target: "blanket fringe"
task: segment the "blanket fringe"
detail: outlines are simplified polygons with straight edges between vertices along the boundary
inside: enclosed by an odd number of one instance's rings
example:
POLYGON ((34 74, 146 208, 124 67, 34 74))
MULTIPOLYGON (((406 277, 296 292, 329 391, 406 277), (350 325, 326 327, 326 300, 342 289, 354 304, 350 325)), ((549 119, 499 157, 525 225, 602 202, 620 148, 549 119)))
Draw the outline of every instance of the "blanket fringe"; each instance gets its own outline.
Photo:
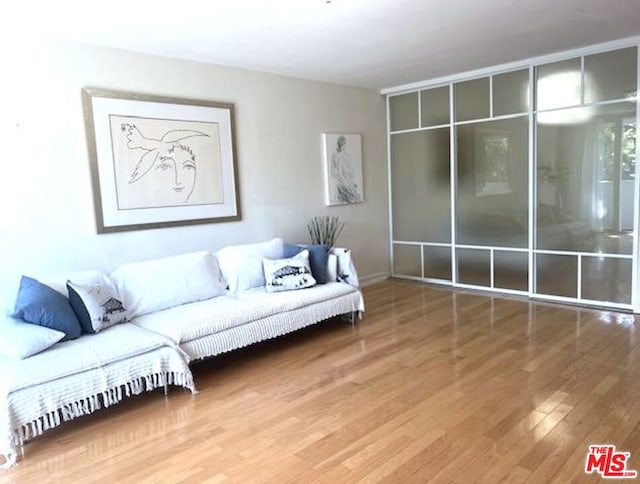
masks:
POLYGON ((17 455, 15 451, 13 452, 9 452, 1 455, 5 458, 5 462, 2 464, 0 464, 0 469, 8 469, 16 464, 17 460, 17 455))
MULTIPOLYGON (((108 389, 99 394, 88 397, 68 404, 57 410, 49 412, 33 421, 26 423, 13 431, 13 440, 15 445, 20 446, 26 441, 42 434, 47 430, 57 427, 62 423, 94 412, 102 408, 106 408, 119 402, 125 397, 151 391, 157 388, 164 387, 166 383, 188 388, 192 393, 196 393, 192 376, 190 372, 163 372, 137 378, 116 387, 108 389)), ((0 468, 7 468, 16 464, 16 456, 15 452, 3 454, 6 461, 0 468)))

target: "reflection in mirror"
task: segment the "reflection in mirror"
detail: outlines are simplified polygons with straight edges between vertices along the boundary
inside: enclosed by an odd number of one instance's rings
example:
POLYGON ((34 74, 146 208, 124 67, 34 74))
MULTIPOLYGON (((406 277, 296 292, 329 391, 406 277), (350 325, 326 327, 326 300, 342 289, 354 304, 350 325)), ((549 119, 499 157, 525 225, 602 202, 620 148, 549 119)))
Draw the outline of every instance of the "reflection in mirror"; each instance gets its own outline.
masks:
POLYGON ((528 254, 524 252, 519 252, 497 251, 494 251, 494 286, 498 288, 527 291, 528 289, 528 267, 529 261, 528 254))
POLYGON ((421 96, 422 126, 433 126, 447 124, 450 122, 449 89, 449 85, 444 87, 429 89, 421 92, 421 96))
POLYGON ((630 98, 636 96, 637 86, 637 47, 632 47, 591 55, 585 57, 585 103, 630 98))
POLYGON ((394 274, 399 275, 422 277, 421 263, 421 247, 418 245, 393 244, 393 270, 394 274))
POLYGON ((631 304, 631 293, 632 261, 629 259, 611 258, 607 258, 600 256, 582 257, 582 298, 592 300, 607 301, 626 304, 631 304))
POLYGON ((520 113, 524 113, 528 111, 529 103, 529 71, 526 69, 518 71, 495 75, 493 77, 493 112, 494 116, 520 113))
POLYGON ((538 116, 536 211, 536 248, 543 249, 632 254, 634 182, 636 166, 636 114, 635 103, 624 102, 598 106, 578 108, 584 121, 552 124, 538 116))
POLYGON ((424 246, 424 273, 426 278, 438 279, 450 281, 452 279, 451 274, 451 247, 424 246))
POLYGON ((395 96, 389 98, 389 103, 390 125, 391 131, 397 131, 418 128, 418 93, 416 92, 395 96))
POLYGON ((458 156, 457 175, 456 218, 457 242, 462 244, 525 248, 528 243, 528 118, 524 116, 516 118, 463 125, 457 127, 457 152, 458 156))
POLYGON ((430 242, 451 242, 450 175, 450 132, 449 127, 423 131, 395 134, 391 135, 391 161, 393 224, 393 236, 395 240, 430 242))
POLYGON ((468 81, 460 82, 454 84, 454 92, 456 121, 463 121, 477 119, 488 118, 490 114, 490 81, 488 77, 468 81))
POLYGON ((552 109, 569 106, 576 106, 581 104, 582 81, 581 64, 580 58, 577 58, 543 65, 536 67, 537 88, 536 86, 536 106, 538 110, 552 109))
POLYGON ((458 282, 464 284, 474 285, 487 287, 491 286, 490 250, 461 249, 457 249, 456 252, 458 272, 458 282))
POLYGON ((577 298, 577 272, 578 256, 562 255, 536 254, 535 258, 536 278, 536 293, 541 294, 577 298))
POLYGON ((499 195, 511 193, 512 191, 509 181, 509 167, 511 163, 510 136, 510 132, 499 130, 481 128, 477 128, 474 133, 475 137, 474 144, 477 150, 475 164, 475 187, 477 196, 490 195, 499 195))

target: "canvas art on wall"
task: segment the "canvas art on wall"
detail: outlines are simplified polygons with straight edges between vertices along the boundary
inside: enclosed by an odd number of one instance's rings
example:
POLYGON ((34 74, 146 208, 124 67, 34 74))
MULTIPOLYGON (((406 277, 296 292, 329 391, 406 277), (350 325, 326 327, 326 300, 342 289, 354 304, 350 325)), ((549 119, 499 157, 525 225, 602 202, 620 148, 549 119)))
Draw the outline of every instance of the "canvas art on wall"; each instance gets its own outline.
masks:
POLYGON ((325 170, 325 200, 327 205, 339 205, 359 203, 364 201, 363 184, 363 178, 362 143, 360 134, 338 134, 324 133, 323 139, 325 170))
POLYGON ((233 125, 233 105, 182 99, 156 97, 84 88, 83 93, 98 233, 234 220, 239 219, 239 213, 233 125))

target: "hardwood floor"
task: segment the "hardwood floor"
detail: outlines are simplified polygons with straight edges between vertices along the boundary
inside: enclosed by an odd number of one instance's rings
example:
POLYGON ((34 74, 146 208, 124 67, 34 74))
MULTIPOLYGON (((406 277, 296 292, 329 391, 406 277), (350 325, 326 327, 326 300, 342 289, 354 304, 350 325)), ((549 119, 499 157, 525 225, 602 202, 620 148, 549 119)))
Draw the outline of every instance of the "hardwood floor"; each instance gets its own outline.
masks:
POLYGON ((336 319, 285 337, 193 365, 199 393, 195 395, 173 388, 166 400, 160 391, 127 400, 120 405, 66 424, 25 445, 26 457, 15 468, 0 472, 0 482, 74 482, 78 481, 165 482, 347 483, 352 482, 490 482, 597 482, 601 477, 583 473, 588 444, 611 444, 631 453, 627 468, 640 470, 640 349, 633 315, 486 296, 395 281, 388 281, 365 289, 367 312, 357 327, 336 319))

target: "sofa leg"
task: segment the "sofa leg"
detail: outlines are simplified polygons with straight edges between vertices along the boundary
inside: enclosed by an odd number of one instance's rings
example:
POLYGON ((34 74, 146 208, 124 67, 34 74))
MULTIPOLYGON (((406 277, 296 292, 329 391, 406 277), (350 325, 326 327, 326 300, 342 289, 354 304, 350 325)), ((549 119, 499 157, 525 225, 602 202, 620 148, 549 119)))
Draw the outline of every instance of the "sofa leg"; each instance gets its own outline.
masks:
POLYGON ((352 311, 348 316, 348 318, 352 326, 355 326, 359 318, 359 311, 352 311))
POLYGON ((24 461, 25 459, 25 444, 24 440, 20 440, 20 441, 18 444, 19 454, 15 456, 17 459, 18 455, 19 455, 20 460, 24 461))
POLYGON ((165 380, 163 384, 164 395, 166 399, 168 396, 168 386, 166 380, 165 380))

